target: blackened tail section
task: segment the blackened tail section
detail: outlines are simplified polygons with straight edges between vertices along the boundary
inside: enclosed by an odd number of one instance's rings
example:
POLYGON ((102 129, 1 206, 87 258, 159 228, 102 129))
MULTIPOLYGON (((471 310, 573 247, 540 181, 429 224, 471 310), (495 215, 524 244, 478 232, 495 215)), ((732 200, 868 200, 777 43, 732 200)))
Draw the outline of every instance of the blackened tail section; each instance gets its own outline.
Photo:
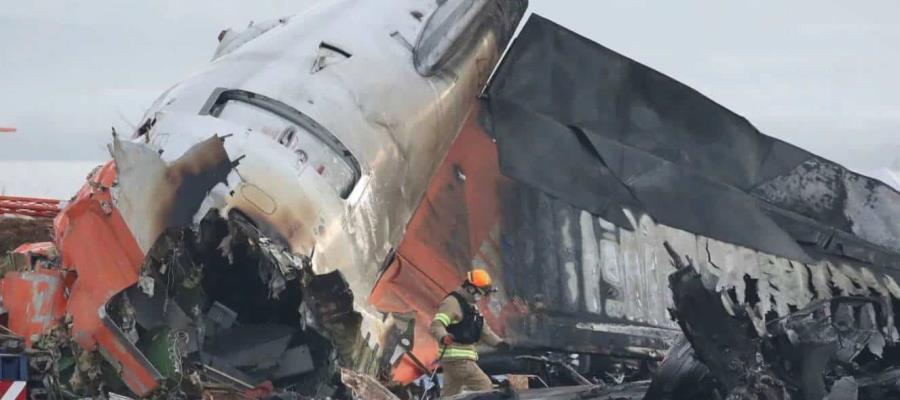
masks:
POLYGON ((722 241, 805 262, 822 252, 876 264, 900 266, 900 194, 881 182, 849 171, 837 164, 759 132, 751 123, 682 83, 533 14, 510 49, 487 91, 485 126, 497 140, 502 174, 619 224, 618 210, 624 207, 651 216, 659 223, 722 241))

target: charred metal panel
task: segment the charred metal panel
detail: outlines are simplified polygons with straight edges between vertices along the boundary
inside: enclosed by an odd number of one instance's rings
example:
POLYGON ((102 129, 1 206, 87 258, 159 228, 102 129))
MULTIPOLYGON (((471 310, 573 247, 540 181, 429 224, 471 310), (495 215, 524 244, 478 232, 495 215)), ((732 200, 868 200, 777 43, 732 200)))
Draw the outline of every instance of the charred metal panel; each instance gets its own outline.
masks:
POLYGON ((191 224, 203 201, 215 185, 224 183, 233 166, 223 145, 224 139, 214 135, 190 148, 178 159, 168 164, 151 147, 141 144, 122 141, 116 138, 110 148, 116 163, 118 183, 115 189, 115 203, 143 251, 147 251, 166 228, 186 226, 191 224))
POLYGON ((617 219, 617 208, 627 208, 672 227, 798 261, 812 263, 810 253, 823 252, 867 262, 899 265, 900 231, 900 194, 882 183, 857 174, 796 147, 764 135, 743 118, 683 84, 538 16, 532 16, 510 49, 488 89, 486 127, 498 141, 502 173, 625 227, 617 219), (591 186, 578 181, 574 165, 591 174, 591 186))
MULTIPOLYGON (((655 345, 667 346, 664 328, 672 328, 665 308, 675 308, 697 354, 724 390, 742 399, 762 395, 784 399, 800 385, 816 399, 827 393, 820 377, 828 358, 850 360, 865 347, 861 369, 882 367, 876 360, 899 339, 892 309, 897 300, 900 259, 900 194, 888 187, 800 149, 763 135, 745 120, 684 85, 538 17, 533 17, 512 47, 489 88, 481 121, 496 140, 500 173, 510 179, 500 196, 505 295, 525 300, 530 313, 505 318, 507 332, 517 343, 538 346, 545 342, 571 351, 651 353, 655 345), (781 331, 772 321, 809 322, 816 314, 805 311, 847 296, 865 298, 869 304, 842 313, 855 316, 852 343, 833 353, 805 345, 793 329, 787 347, 759 341, 781 331), (679 272, 674 281, 676 305, 669 302, 673 295, 663 282, 673 270, 663 249, 666 242, 691 261, 692 269, 679 272), (783 364, 815 366, 785 372, 783 364), (759 357, 774 351, 770 365, 759 357), (799 353, 801 357, 777 356, 778 352, 799 353), (594 327, 598 335, 583 334, 594 327), (604 343, 589 350, 589 343, 604 343)), ((684 384, 689 374, 666 382, 677 387, 684 384)), ((829 332, 820 325, 809 324, 807 331, 829 332)), ((834 396, 853 381, 831 388, 834 396)), ((688 363, 674 366, 686 371, 696 369, 688 363)))
POLYGON ((579 316, 584 323, 583 329, 591 330, 591 322, 630 324, 674 328, 665 312, 667 302, 659 294, 664 293, 666 277, 672 270, 657 244, 661 243, 658 230, 649 218, 636 219, 627 213, 637 228, 634 232, 620 228, 583 210, 574 207, 523 184, 509 184, 510 191, 505 195, 501 242, 507 246, 503 252, 504 282, 508 297, 518 297, 525 300, 533 312, 579 316))
POLYGON ((675 305, 674 313, 685 335, 691 343, 698 357, 709 369, 710 374, 714 377, 722 393, 729 399, 753 399, 788 400, 792 398, 788 393, 788 385, 778 377, 773 370, 773 366, 764 360, 762 344, 756 340, 753 324, 749 319, 735 319, 717 298, 719 294, 706 288, 700 274, 686 265, 681 270, 671 275, 670 279, 675 305))
POLYGON ((451 176, 437 184, 439 192, 432 196, 426 196, 423 202, 421 212, 430 214, 425 223, 416 227, 415 235, 425 238, 424 246, 439 248, 444 247, 443 253, 448 257, 447 261, 454 265, 466 265, 471 258, 470 240, 466 222, 469 214, 465 194, 465 172, 457 167, 453 170, 455 176, 451 176))
POLYGON ((690 342, 681 335, 674 343, 657 369, 645 396, 649 400, 691 400, 696 399, 714 390, 715 382, 710 379, 710 372, 708 367, 698 360, 690 342))
MULTIPOLYGON (((722 289, 705 268, 698 268, 693 259, 684 259, 667 243, 679 271, 671 275, 670 279, 675 305, 673 313, 694 351, 681 345, 665 359, 647 397, 652 399, 725 398, 734 399, 855 398, 861 387, 875 392, 864 398, 892 398, 890 388, 864 387, 872 385, 872 380, 864 378, 865 385, 858 385, 854 378, 867 375, 895 364, 897 339, 894 308, 896 301, 890 297, 869 269, 856 270, 846 265, 836 266, 831 263, 809 267, 818 277, 805 276, 789 270, 808 268, 802 265, 788 265, 771 256, 759 259, 760 279, 743 276, 746 286, 740 289, 722 289), (784 305, 786 294, 799 294, 805 298, 792 298, 797 303, 784 305), (792 276, 803 282, 810 281, 806 286, 789 284, 792 276), (828 289, 827 293, 816 293, 811 287, 823 285, 828 289), (758 314, 762 303, 768 308, 763 317, 758 314)), ((742 264, 753 265, 753 254, 739 249, 730 254, 741 254, 726 269, 742 264)))
MULTIPOLYGON (((784 316, 815 301, 843 294, 878 292, 887 301, 900 290, 889 269, 813 252, 809 262, 802 262, 699 235, 658 222, 645 212, 624 209, 619 211, 628 229, 518 180, 503 176, 496 146, 481 128, 469 125, 454 144, 429 189, 428 201, 419 208, 398 251, 399 258, 379 282, 378 299, 387 291, 393 293, 389 305, 400 311, 403 303, 420 312, 420 324, 427 322, 439 297, 421 294, 417 286, 442 287, 449 291, 461 277, 446 274, 481 265, 496 275, 499 292, 484 309, 493 328, 521 346, 558 349, 568 351, 658 358, 668 348, 678 331, 667 310, 673 306, 667 275, 675 271, 662 243, 669 242, 677 251, 693 260, 702 280, 720 293, 733 293, 737 308, 749 303, 748 313, 757 330, 764 331, 766 318, 784 316), (404 269, 414 270, 420 285, 402 277, 404 269), (449 234, 465 227, 466 234, 449 234), (432 208, 435 203, 445 205, 439 211, 432 208), (439 219, 438 211, 452 216, 439 219), (461 198, 467 202, 465 206, 456 203, 461 198)), ((436 357, 430 337, 418 337, 415 355, 426 362, 436 357)))
MULTIPOLYGON (((665 285, 667 275, 673 271, 661 243, 676 236, 696 249, 696 236, 679 231, 673 233, 654 223, 651 218, 620 211, 623 221, 641 229, 630 231, 524 184, 501 175, 496 145, 472 118, 454 144, 430 185, 426 199, 415 214, 395 259, 378 283, 371 299, 379 308, 394 311, 416 310, 423 335, 418 335, 413 353, 426 364, 437 357, 436 347, 426 328, 442 295, 458 285, 465 271, 476 266, 488 269, 495 277, 499 290, 483 308, 488 321, 496 331, 522 346, 556 349, 575 352, 613 354, 659 358, 677 332, 665 309, 672 302, 665 285)), ((416 367, 410 362, 401 366, 412 370, 416 367)))

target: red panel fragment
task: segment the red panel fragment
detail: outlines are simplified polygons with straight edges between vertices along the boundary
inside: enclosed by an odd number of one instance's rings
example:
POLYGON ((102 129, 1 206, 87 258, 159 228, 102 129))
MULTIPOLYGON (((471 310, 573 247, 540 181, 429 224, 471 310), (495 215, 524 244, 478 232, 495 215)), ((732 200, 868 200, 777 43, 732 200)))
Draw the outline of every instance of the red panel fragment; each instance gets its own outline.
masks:
POLYGON ((64 294, 65 282, 62 271, 39 268, 33 271, 23 272, 8 272, 0 282, 0 294, 3 300, 3 305, 8 311, 9 327, 14 333, 24 338, 26 345, 30 346, 35 338, 60 322, 63 318, 65 313, 66 301, 64 294))
MULTIPOLYGON (((428 327, 439 302, 462 282, 465 272, 472 268, 472 261, 477 255, 487 264, 478 267, 486 268, 499 279, 502 274, 502 266, 492 262, 479 251, 485 242, 491 241, 490 232, 497 225, 500 215, 498 192, 506 180, 500 173, 496 145, 476 121, 477 109, 473 109, 466 124, 431 181, 425 199, 414 215, 397 252, 397 256, 377 284, 369 299, 376 308, 385 312, 416 312, 416 327, 413 354, 427 366, 432 366, 437 357, 437 344, 431 337, 428 327)), ((424 372, 410 360, 405 358, 394 370, 393 379, 401 383, 410 383, 424 372)), ((487 321, 499 334, 504 331, 501 318, 493 315, 488 307, 482 307, 487 321)))
POLYGON ((140 396, 146 396, 159 385, 159 374, 133 346, 108 322, 104 322, 106 304, 115 295, 137 282, 144 255, 122 217, 114 207, 109 189, 116 176, 114 162, 108 162, 85 186, 70 205, 55 220, 56 240, 62 256, 63 267, 77 272, 78 278, 72 288, 67 311, 73 317, 72 336, 82 348, 92 350, 100 346, 109 357, 122 367, 122 378, 131 390, 140 396))

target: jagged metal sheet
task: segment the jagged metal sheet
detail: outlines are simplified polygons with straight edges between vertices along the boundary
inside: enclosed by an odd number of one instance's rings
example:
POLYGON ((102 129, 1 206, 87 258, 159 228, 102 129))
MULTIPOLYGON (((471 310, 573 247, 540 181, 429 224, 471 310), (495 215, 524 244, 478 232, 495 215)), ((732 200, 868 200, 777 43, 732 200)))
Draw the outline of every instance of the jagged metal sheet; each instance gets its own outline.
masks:
MULTIPOLYGON (((675 81, 535 16, 528 22, 496 74, 479 117, 480 125, 468 124, 442 164, 397 253, 399 257, 381 282, 399 285, 415 271, 437 282, 451 282, 471 267, 484 267, 497 277, 499 291, 484 308, 494 328, 519 345, 587 353, 661 356, 679 331, 666 310, 674 306, 666 277, 675 271, 662 243, 669 242, 676 251, 691 258, 708 287, 722 293, 733 292, 741 308, 750 296, 762 298, 749 309, 757 329, 764 332, 766 315, 784 316, 817 300, 864 291, 887 298, 900 296, 891 262, 898 256, 886 240, 898 215, 889 204, 900 196, 879 183, 758 132, 747 121, 675 81), (863 228, 856 225, 883 214, 886 220, 863 228), (867 186, 874 193, 870 198, 860 195, 867 186), (758 282, 750 288, 744 279, 758 282)), ((375 296, 398 310, 405 304, 427 316, 436 300, 404 290, 393 296, 375 296)))
MULTIPOLYGON (((429 320, 442 294, 452 289, 472 266, 486 268, 497 278, 498 293, 485 306, 489 321, 496 330, 518 345, 588 353, 661 356, 679 330, 666 311, 673 306, 667 279, 674 269, 662 243, 669 242, 679 253, 690 257, 710 287, 721 292, 733 290, 741 303, 754 294, 766 300, 753 304, 754 322, 759 324, 770 311, 782 316, 815 300, 864 291, 900 298, 900 290, 889 269, 817 253, 818 260, 803 261, 775 255, 746 246, 739 246, 722 239, 703 236, 656 221, 651 215, 638 209, 618 208, 620 223, 588 206, 575 205, 517 179, 502 175, 502 144, 494 144, 480 125, 470 121, 454 144, 431 183, 426 198, 409 225, 394 262, 388 267, 372 300, 380 307, 397 311, 416 310, 422 320, 429 320), (745 277, 758 281, 752 289, 745 284, 745 277)), ((427 348, 427 331, 416 336, 417 356, 429 363, 437 352, 427 348)))
POLYGON ((627 211, 624 216, 630 224, 643 228, 632 231, 623 229, 604 219, 521 184, 511 184, 506 194, 500 232, 502 246, 503 286, 507 296, 523 299, 530 309, 528 316, 510 321, 508 331, 518 342, 539 345, 553 345, 589 352, 643 352, 652 356, 653 350, 665 349, 674 338, 676 325, 669 319, 666 309, 671 305, 671 296, 665 296, 668 274, 674 271, 668 262, 653 223, 649 218, 637 218, 627 211))
POLYGON ((503 174, 625 227, 619 208, 623 207, 651 215, 655 221, 672 227, 798 261, 811 262, 821 253, 849 257, 865 262, 900 266, 900 194, 883 183, 854 173, 841 166, 761 133, 748 121, 679 82, 535 15, 529 20, 499 68, 487 92, 485 126, 497 140, 503 174))

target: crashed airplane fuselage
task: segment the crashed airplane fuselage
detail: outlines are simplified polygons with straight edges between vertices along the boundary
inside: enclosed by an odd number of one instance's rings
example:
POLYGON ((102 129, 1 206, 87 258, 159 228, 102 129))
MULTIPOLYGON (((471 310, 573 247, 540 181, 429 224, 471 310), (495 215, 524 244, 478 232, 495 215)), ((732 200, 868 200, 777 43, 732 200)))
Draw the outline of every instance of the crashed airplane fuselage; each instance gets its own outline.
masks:
MULTIPOLYGON (((296 319, 330 338, 342 365, 371 373, 385 373, 385 365, 406 326, 378 312, 366 301, 443 157, 467 119, 475 113, 477 99, 525 10, 526 1, 455 1, 410 0, 391 2, 338 1, 317 6, 297 16, 252 26, 243 32, 224 31, 211 65, 165 92, 150 108, 131 141, 117 136, 110 147, 114 161, 95 171, 84 188, 56 220, 56 245, 62 253, 61 268, 77 276, 67 300, 73 339, 86 351, 98 350, 113 365, 131 391, 144 397, 162 386, 166 373, 148 354, 141 335, 172 319, 170 301, 188 321, 205 314, 212 299, 235 309, 243 302, 270 300, 285 307, 303 282, 304 311, 291 302, 296 319), (228 265, 215 265, 210 257, 228 264, 252 257, 251 271, 264 280, 262 288, 247 289, 258 281, 232 282, 231 293, 213 290, 208 281, 228 265), (208 297, 202 301, 184 300, 199 291, 208 297)), ((66 274, 47 267, 46 274, 60 288, 66 274)), ((189 334, 187 341, 202 341, 209 333, 189 334)), ((49 327, 49 323, 23 332, 27 337, 49 327)), ((255 322, 272 324, 280 316, 255 322)), ((254 314, 249 308, 238 319, 254 314)))
POLYGON ((437 304, 473 265, 496 275, 498 293, 481 304, 487 322, 516 346, 511 353, 484 353, 479 363, 489 373, 531 375, 536 384, 581 385, 531 394, 538 397, 638 398, 648 389, 651 400, 725 396, 739 390, 749 398, 832 393, 856 376, 864 392, 890 393, 891 376, 870 374, 896 364, 898 338, 893 308, 898 298, 900 193, 793 146, 762 135, 744 119, 676 81, 534 15, 495 71, 501 52, 524 12, 526 1, 408 1, 385 3, 336 1, 291 18, 252 25, 243 32, 223 31, 211 66, 161 95, 130 139, 115 138, 110 148, 114 161, 100 168, 55 221, 55 243, 27 245, 16 250, 17 271, 6 277, 2 288, 12 330, 36 350, 61 348, 58 330, 66 331, 77 346, 69 350, 70 388, 88 393, 109 383, 102 370, 111 367, 134 394, 176 393, 188 385, 206 394, 243 390, 247 396, 284 388, 319 397, 334 395, 338 368, 349 385, 390 396, 374 381, 408 383, 432 368, 438 353, 426 327, 437 304), (644 382, 674 342, 651 386, 644 382), (803 355, 804 346, 817 347, 815 360, 803 355))

